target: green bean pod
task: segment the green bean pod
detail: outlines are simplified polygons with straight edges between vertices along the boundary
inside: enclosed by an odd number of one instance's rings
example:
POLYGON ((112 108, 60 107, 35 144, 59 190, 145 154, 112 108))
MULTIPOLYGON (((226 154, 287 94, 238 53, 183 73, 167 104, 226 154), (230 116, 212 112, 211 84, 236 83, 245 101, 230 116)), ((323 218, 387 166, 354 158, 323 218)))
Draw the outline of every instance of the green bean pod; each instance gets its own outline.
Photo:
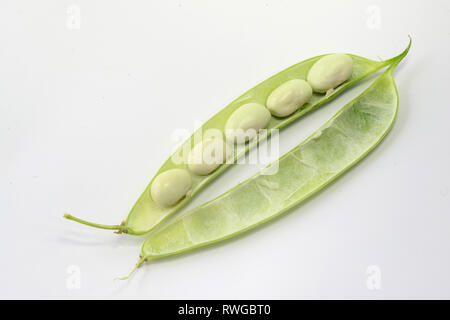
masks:
MULTIPOLYGON (((349 79, 326 94, 313 93, 309 101, 292 114, 282 118, 272 116, 267 126, 267 136, 257 138, 246 143, 241 151, 234 153, 232 159, 221 165, 214 171, 207 175, 197 175, 191 172, 192 183, 191 188, 187 195, 174 205, 169 207, 160 206, 152 199, 150 189, 155 177, 164 172, 171 169, 187 169, 187 163, 176 163, 171 156, 162 166, 132 208, 126 220, 119 225, 106 225, 89 222, 67 214, 63 217, 77 222, 97 228, 114 230, 118 233, 126 233, 134 235, 141 235, 152 231, 155 227, 189 202, 191 198, 217 176, 223 172, 233 163, 251 149, 257 146, 261 139, 267 138, 273 130, 279 130, 296 120, 305 114, 331 100, 354 84, 395 61, 400 56, 384 61, 376 61, 349 54, 353 62, 353 71, 349 79)), ((217 129, 223 132, 227 120, 233 112, 246 103, 258 103, 265 105, 267 98, 272 91, 287 81, 294 79, 306 79, 309 70, 318 60, 327 55, 322 55, 301 62, 284 70, 259 84, 242 95, 212 117, 181 146, 175 153, 182 158, 188 158, 184 150, 193 148, 195 138, 199 133, 212 129, 217 129)))
POLYGON ((389 68, 375 80, 373 84, 357 97, 346 105, 318 130, 303 142, 276 161, 247 180, 209 202, 187 212, 164 227, 155 231, 147 238, 142 247, 141 258, 136 267, 146 261, 182 253, 207 245, 213 244, 235 236, 271 220, 297 205, 333 181, 363 158, 378 145, 390 129, 396 117, 398 106, 398 93, 393 77, 394 69, 407 53, 410 47, 411 41, 407 49, 395 59, 389 68), (279 171, 272 175, 265 175, 265 170, 269 170, 276 165, 279 171))

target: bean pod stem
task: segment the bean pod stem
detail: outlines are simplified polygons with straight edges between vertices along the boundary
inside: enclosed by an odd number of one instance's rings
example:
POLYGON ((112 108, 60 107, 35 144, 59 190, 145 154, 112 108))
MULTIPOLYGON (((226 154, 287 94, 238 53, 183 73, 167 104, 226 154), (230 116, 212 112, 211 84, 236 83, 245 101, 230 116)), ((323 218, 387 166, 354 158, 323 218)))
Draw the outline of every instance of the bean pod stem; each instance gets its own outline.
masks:
POLYGON ((108 230, 116 230, 115 233, 117 234, 128 233, 128 229, 125 225, 125 221, 124 221, 119 225, 108 225, 95 223, 91 222, 78 218, 66 213, 62 216, 65 218, 91 227, 108 230))

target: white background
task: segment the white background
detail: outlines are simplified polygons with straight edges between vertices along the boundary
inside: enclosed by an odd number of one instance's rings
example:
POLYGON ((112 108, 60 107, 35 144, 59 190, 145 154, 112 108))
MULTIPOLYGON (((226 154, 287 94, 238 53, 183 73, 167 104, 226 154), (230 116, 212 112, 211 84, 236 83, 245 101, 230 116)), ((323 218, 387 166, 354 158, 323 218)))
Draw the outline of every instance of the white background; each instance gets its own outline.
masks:
MULTIPOLYGON (((449 97, 450 5, 448 1, 295 1, 291 0, 251 1, 111 1, 107 0, 37 1, 2 0, 0 4, 0 159, 1 267, 0 298, 181 298, 287 298, 450 298, 450 152, 449 97), (249 88, 286 67, 313 56, 331 52, 349 52, 373 59, 387 59, 406 48, 409 33, 413 39, 412 50, 395 72, 400 98, 399 116, 390 134, 365 160, 320 193, 285 216, 236 240, 180 257, 147 264, 128 282, 114 282, 112 278, 127 274, 134 265, 143 239, 90 228, 62 219, 65 212, 103 223, 120 223, 161 164, 171 154, 174 144, 171 134, 180 129, 192 130, 249 88), (367 285, 371 265, 380 271, 381 287, 372 291, 367 285), (80 271, 80 288, 70 287, 71 265, 80 271)), ((366 81, 325 107, 296 122, 281 133, 281 154, 289 151, 371 82, 366 81)), ((236 166, 218 178, 189 205, 189 209, 216 196, 257 171, 255 166, 236 166)))

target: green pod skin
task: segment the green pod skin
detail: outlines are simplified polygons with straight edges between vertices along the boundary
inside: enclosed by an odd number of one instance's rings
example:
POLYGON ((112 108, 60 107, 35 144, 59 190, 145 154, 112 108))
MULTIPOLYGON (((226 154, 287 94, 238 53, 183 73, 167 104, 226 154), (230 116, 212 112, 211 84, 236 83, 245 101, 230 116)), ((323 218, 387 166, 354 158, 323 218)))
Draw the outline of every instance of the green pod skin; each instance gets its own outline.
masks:
POLYGON ((402 55, 398 57, 386 71, 376 79, 372 85, 356 98, 346 105, 316 132, 288 153, 252 177, 211 201, 189 211, 162 228, 157 230, 148 237, 142 247, 141 258, 134 270, 146 261, 178 254, 228 239, 260 225, 276 217, 297 205, 333 181, 367 155, 371 150, 375 148, 389 131, 396 117, 398 106, 398 93, 393 77, 394 69, 407 53, 411 43, 402 55), (272 165, 278 165, 278 171, 273 175, 264 175, 264 170, 269 170, 272 165))
MULTIPOLYGON (((272 130, 279 130, 296 120, 305 114, 331 100, 348 88, 356 83, 395 61, 399 56, 383 61, 375 61, 354 55, 349 54, 353 61, 353 73, 349 79, 337 87, 329 94, 314 93, 307 103, 292 114, 284 118, 272 117, 267 127, 267 136, 259 137, 245 144, 245 148, 234 154, 231 160, 224 164, 208 175, 201 176, 191 173, 192 179, 192 187, 190 193, 173 206, 169 207, 158 206, 151 197, 150 192, 151 185, 156 176, 165 171, 176 168, 183 169, 188 169, 186 163, 175 163, 171 156, 161 167, 132 208, 126 220, 119 225, 106 225, 89 222, 75 217, 69 214, 64 214, 65 218, 93 227, 110 230, 114 230, 118 233, 125 233, 133 235, 142 235, 149 232, 185 205, 204 187, 217 176, 223 172, 234 162, 251 149, 257 146, 260 140, 269 137, 272 130)), ((186 159, 188 154, 182 150, 190 150, 198 140, 198 133, 213 129, 217 129, 223 132, 226 123, 231 114, 241 106, 247 103, 254 102, 265 105, 269 94, 276 88, 287 81, 294 79, 306 79, 308 72, 314 63, 325 55, 321 55, 301 62, 284 70, 259 84, 242 95, 212 117, 184 143, 175 153, 186 159)))

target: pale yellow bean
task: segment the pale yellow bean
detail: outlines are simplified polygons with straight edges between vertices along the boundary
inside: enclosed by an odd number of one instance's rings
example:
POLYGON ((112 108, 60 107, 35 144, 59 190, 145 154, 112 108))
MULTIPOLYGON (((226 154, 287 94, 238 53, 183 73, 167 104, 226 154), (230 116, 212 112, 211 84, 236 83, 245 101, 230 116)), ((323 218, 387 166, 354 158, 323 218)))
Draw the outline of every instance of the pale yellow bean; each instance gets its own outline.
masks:
POLYGON ((289 115, 295 112, 311 98, 312 94, 312 89, 310 85, 305 81, 301 79, 294 79, 286 82, 282 84, 271 92, 271 93, 267 99, 266 105, 271 114, 278 117, 284 117, 289 115))
POLYGON ((155 178, 151 186, 151 195, 153 200, 159 205, 165 207, 171 206, 175 204, 180 200, 187 194, 191 187, 192 181, 191 177, 188 171, 183 169, 171 169, 160 174, 155 178))
POLYGON ((342 83, 351 77, 353 70, 353 61, 351 57, 345 54, 331 54, 319 59, 314 65, 313 65, 309 71, 307 78, 308 83, 311 85, 312 89, 316 92, 322 93, 335 88, 342 83))
POLYGON ((223 164, 226 158, 226 148, 225 144, 221 138, 207 138, 202 141, 198 142, 192 149, 189 154, 188 159, 188 166, 191 171, 196 174, 201 175, 206 175, 214 171, 218 167, 223 164))
POLYGON ((235 141, 238 143, 244 143, 255 138, 260 130, 266 127, 271 119, 271 115, 267 108, 261 104, 257 103, 247 103, 238 108, 228 119, 225 126, 225 132, 227 140, 235 141))

